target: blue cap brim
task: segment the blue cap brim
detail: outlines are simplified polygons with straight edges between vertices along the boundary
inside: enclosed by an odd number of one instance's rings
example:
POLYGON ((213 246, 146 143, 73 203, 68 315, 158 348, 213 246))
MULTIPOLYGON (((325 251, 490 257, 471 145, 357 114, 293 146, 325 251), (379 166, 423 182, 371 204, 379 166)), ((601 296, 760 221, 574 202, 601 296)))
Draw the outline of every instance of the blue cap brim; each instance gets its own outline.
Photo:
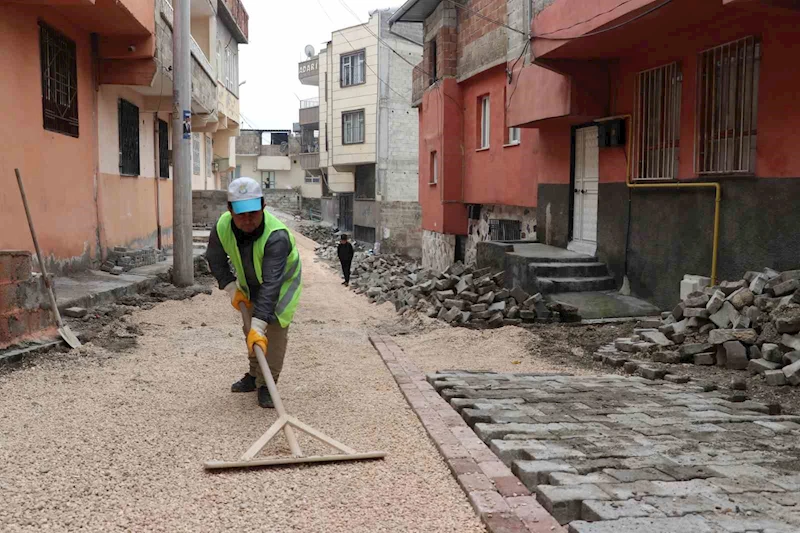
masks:
POLYGON ((261 211, 262 198, 254 198, 254 199, 242 200, 232 202, 232 207, 234 214, 240 214, 250 212, 261 211))

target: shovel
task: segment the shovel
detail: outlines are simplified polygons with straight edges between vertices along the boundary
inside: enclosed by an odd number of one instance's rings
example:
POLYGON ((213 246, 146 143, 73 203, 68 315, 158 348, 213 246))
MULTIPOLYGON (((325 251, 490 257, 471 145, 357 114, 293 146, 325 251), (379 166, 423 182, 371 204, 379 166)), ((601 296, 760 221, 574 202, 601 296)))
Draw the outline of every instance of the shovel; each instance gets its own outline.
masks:
POLYGON ((72 348, 77 348, 81 346, 81 343, 70 329, 63 321, 59 312, 51 283, 47 273, 45 263, 42 256, 35 232, 34 227, 22 181, 21 175, 19 169, 15 169, 16 176, 32 238, 35 248, 40 268, 49 296, 53 313, 54 313, 58 327, 58 332, 66 343, 72 348))

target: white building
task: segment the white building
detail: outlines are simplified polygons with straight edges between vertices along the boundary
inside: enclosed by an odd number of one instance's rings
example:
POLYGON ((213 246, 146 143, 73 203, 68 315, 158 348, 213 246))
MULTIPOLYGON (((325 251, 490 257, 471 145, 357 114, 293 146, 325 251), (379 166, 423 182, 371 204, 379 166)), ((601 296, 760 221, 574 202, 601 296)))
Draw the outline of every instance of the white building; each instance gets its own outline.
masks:
POLYGON ((236 165, 233 178, 248 176, 260 182, 265 189, 300 189, 302 196, 306 198, 319 198, 321 194, 320 177, 313 178, 310 183, 306 183, 306 171, 302 168, 299 158, 299 141, 287 130, 242 130, 236 140, 236 165))
POLYGON ((388 27, 391 10, 373 11, 367 23, 335 31, 320 53, 299 64, 300 83, 319 87, 319 97, 301 103, 300 122, 302 143, 301 164, 308 173, 307 181, 321 176, 320 209, 324 220, 334 223, 343 231, 351 231, 355 239, 367 243, 380 242, 382 251, 391 251, 416 256, 421 254, 421 215, 418 197, 418 111, 411 106, 412 70, 422 59, 422 28, 418 25, 401 23, 388 27))

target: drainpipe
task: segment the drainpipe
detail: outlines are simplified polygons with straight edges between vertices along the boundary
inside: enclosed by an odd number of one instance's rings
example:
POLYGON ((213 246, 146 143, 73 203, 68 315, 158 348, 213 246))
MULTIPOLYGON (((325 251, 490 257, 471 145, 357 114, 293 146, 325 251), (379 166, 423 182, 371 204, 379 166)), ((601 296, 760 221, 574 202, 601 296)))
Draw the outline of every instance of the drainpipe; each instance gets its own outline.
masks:
POLYGON ((160 136, 159 133, 159 121, 158 112, 153 112, 154 140, 154 180, 155 186, 156 208, 157 238, 157 246, 160 251, 162 248, 162 239, 160 213, 160 194, 159 149, 160 136))
MULTIPOLYGON (((630 138, 627 143, 626 172, 626 186, 630 189, 661 189, 684 188, 715 188, 715 202, 713 236, 712 250, 711 281, 712 286, 716 285, 719 235, 719 226, 721 195, 721 185, 717 183, 700 183, 696 182, 688 183, 632 183, 632 143, 630 138)), ((626 120, 629 132, 633 130, 633 118, 629 113, 595 120, 595 122, 604 122, 617 119, 622 119, 626 120)), ((626 235, 625 264, 625 285, 628 283, 627 274, 628 240, 626 235)), ((629 200, 628 233, 631 225, 630 214, 630 197, 629 200)))

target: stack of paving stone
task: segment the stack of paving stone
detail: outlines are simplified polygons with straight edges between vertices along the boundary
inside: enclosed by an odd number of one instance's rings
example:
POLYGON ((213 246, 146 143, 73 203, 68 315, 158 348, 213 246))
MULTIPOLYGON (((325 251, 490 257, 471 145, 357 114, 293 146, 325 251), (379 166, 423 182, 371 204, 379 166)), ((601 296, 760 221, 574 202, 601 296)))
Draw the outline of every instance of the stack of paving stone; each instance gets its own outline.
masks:
POLYGON ((166 251, 153 248, 149 248, 134 250, 129 249, 125 247, 115 247, 108 252, 107 260, 101 265, 101 270, 117 275, 142 266, 151 265, 166 259, 166 251))
POLYGON ((747 272, 742 280, 721 282, 718 286, 708 286, 691 293, 670 312, 663 313, 661 321, 641 322, 632 337, 617 339, 614 344, 602 348, 594 357, 612 366, 624 366, 642 374, 629 359, 631 354, 647 355, 658 363, 714 365, 763 376, 768 385, 800 385, 800 270, 780 272, 767 268, 760 272, 747 272))
MULTIPOLYGON (((414 311, 421 312, 432 318, 437 318, 451 325, 483 329, 537 322, 576 322, 581 320, 577 307, 556 301, 546 302, 541 294, 531 295, 519 288, 509 289, 504 288, 504 272, 493 272, 488 268, 480 269, 457 262, 442 273, 423 268, 417 263, 392 254, 371 255, 357 252, 354 261, 350 287, 359 294, 364 294, 373 302, 379 304, 391 301, 399 313, 414 311)), ((318 249, 318 254, 324 259, 330 259, 330 251, 318 249)))

